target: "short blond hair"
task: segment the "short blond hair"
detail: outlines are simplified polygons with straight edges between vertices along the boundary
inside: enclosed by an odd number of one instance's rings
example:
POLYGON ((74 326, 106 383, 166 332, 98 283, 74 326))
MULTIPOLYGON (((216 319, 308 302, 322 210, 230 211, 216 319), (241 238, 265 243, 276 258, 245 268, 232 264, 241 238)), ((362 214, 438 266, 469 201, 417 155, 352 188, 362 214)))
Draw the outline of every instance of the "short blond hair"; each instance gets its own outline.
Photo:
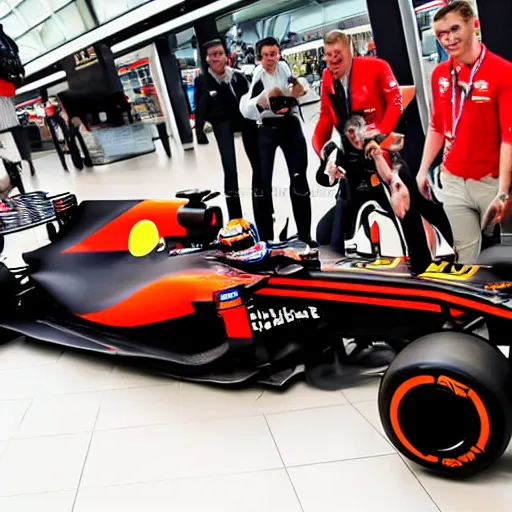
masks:
POLYGON ((340 30, 336 29, 327 33, 324 37, 324 44, 332 44, 341 43, 347 46, 350 46, 350 40, 347 34, 346 34, 340 30))
POLYGON ((456 0, 446 5, 438 10, 435 14, 433 21, 435 22, 439 21, 449 14, 452 13, 459 14, 464 21, 467 22, 475 18, 476 17, 475 12, 470 2, 466 0, 456 0))

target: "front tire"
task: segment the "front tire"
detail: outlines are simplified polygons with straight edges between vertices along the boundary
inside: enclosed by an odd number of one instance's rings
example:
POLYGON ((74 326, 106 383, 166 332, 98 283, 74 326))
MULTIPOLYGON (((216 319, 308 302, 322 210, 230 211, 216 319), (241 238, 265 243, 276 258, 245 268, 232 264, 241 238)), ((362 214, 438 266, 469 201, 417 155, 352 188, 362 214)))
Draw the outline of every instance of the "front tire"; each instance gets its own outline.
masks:
POLYGON ((430 334, 412 343, 399 353, 382 379, 379 392, 379 412, 385 432, 396 449, 409 459, 430 470, 450 477, 467 477, 482 471, 499 459, 509 444, 512 433, 512 410, 510 399, 511 373, 507 359, 497 349, 481 339, 466 334, 450 332, 430 334))

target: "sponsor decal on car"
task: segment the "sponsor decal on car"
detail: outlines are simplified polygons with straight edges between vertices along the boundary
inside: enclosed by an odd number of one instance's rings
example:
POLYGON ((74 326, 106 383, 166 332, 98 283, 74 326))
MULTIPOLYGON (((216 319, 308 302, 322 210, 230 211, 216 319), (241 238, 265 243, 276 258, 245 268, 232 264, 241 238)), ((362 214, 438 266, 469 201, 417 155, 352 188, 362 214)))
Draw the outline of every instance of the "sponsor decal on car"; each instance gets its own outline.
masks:
POLYGON ((419 275, 419 277, 440 279, 465 281, 469 280, 477 274, 481 267, 477 265, 466 265, 452 264, 448 262, 443 262, 441 263, 433 263, 428 267, 424 273, 419 275))
POLYGON ((485 289, 490 290, 495 290, 497 291, 512 288, 512 282, 500 282, 496 283, 490 283, 486 285, 485 284, 485 289))
POLYGON ((311 306, 300 310, 296 310, 285 307, 276 310, 272 308, 265 310, 255 310, 250 313, 251 326, 254 331, 261 332, 270 330, 277 327, 303 320, 316 320, 321 318, 316 307, 311 306))

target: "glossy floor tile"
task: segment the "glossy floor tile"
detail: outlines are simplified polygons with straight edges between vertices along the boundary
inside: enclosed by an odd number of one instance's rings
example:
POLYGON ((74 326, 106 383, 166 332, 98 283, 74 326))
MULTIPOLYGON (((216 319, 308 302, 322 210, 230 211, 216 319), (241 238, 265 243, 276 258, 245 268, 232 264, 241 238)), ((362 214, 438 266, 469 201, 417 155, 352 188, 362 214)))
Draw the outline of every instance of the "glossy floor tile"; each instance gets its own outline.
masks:
POLYGON ((304 512, 336 512, 340 510, 351 512, 367 511, 392 512, 437 512, 438 508, 425 492, 421 485, 397 455, 386 456, 301 467, 289 469, 289 473, 302 505, 304 512))
MULTIPOLYGON (((378 379, 337 392, 318 391, 300 381, 282 393, 255 386, 244 390, 227 390, 179 381, 129 366, 123 361, 19 340, 0 346, 0 512, 260 512, 358 512, 377 511, 510 512, 512 461, 509 454, 475 481, 462 483, 437 478, 402 460, 384 437, 377 410, 378 379)), ((80 200, 94 198, 170 198, 180 189, 199 187, 222 190, 223 179, 216 144, 210 134, 210 144, 183 155, 175 147, 169 161, 159 146, 155 153, 121 163, 65 174, 54 154, 36 160, 37 176, 33 179, 24 172, 27 189, 43 189, 53 193, 73 191, 80 200)), ((282 154, 278 150, 274 186, 277 233, 289 216, 294 231, 288 187, 289 179, 282 154)), ((4 254, 9 265, 22 264, 21 253, 48 243, 44 227, 8 237, 4 254)), ((317 187, 314 177, 319 160, 310 148, 308 174, 312 194, 313 226, 333 204, 334 190, 317 187)), ((252 220, 250 193, 251 171, 240 141, 236 140, 243 211, 252 220)), ((213 202, 226 209, 221 196, 213 202)), ((312 119, 312 113, 305 109, 305 119, 312 119)), ((308 141, 313 127, 306 127, 308 141)))
POLYGON ((55 492, 19 495, 7 497, 0 497, 0 510, 7 512, 67 512, 71 511, 74 503, 76 491, 62 491, 60 492, 55 492))
POLYGON ((84 488, 80 489, 74 512, 139 512, 143 510, 154 512, 167 512, 171 511, 188 512, 262 512, 302 512, 301 506, 285 470, 273 470, 268 471, 219 476, 197 479, 184 479, 123 486, 84 488))
POLYGON ((365 419, 352 405, 343 405, 266 415, 268 423, 280 452, 287 467, 292 466, 313 464, 341 460, 362 458, 394 453, 394 449, 365 419))
POLYGON ((19 494, 28 494, 64 490, 72 490, 77 488, 85 459, 90 439, 90 433, 23 439, 12 439, 6 447, 0 457, 0 496, 7 496, 19 494))
POLYGON ((283 463, 263 416, 132 428, 94 432, 81 484, 86 487, 93 486, 148 482, 155 480, 228 474, 282 468, 283 463))

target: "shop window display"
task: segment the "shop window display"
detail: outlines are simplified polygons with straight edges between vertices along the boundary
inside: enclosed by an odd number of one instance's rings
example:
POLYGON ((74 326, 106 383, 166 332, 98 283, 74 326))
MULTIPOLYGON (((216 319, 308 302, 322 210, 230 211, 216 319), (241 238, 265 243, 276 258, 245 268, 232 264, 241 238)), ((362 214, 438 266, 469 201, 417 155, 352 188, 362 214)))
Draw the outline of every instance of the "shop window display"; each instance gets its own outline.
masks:
POLYGON ((117 60, 116 63, 117 70, 126 96, 132 107, 132 114, 135 121, 152 120, 157 120, 163 117, 162 107, 158 95, 151 73, 149 57, 140 57, 135 53, 117 60))

